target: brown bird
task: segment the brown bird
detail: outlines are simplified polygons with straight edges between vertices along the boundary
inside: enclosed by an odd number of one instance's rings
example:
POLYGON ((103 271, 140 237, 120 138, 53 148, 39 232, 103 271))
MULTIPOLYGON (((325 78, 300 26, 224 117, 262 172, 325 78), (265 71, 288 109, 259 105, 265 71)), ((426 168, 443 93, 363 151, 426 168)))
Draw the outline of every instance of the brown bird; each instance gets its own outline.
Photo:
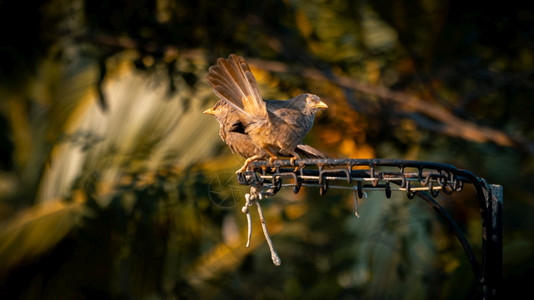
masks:
MULTIPOLYGON (((239 115, 235 111, 235 109, 220 99, 212 108, 206 110, 202 113, 213 115, 219 123, 220 127, 219 133, 222 140, 229 146, 233 153, 236 153, 245 158, 265 158, 269 157, 267 152, 253 144, 251 139, 245 131, 243 125, 239 119, 239 115)), ((300 157, 307 158, 327 158, 329 157, 316 149, 308 145, 301 144, 296 147, 295 151, 300 157)), ((276 109, 284 106, 286 101, 267 100, 266 102, 268 109, 276 109)), ((280 153, 276 153, 277 156, 284 156, 280 153)))
MULTIPOLYGON (((217 96, 226 103, 234 108, 240 122, 251 140, 253 145, 262 149, 270 155, 269 160, 278 159, 278 155, 291 156, 291 164, 301 156, 296 152, 297 145, 302 144, 302 140, 313 126, 315 115, 318 110, 327 106, 318 96, 311 94, 302 94, 286 101, 275 101, 272 107, 268 106, 261 96, 255 79, 247 63, 244 58, 231 54, 228 59, 219 58, 216 65, 210 67, 207 78, 209 83, 217 96)), ((244 166, 236 172, 241 172, 245 170, 250 162, 263 158, 258 155, 253 155, 246 160, 244 166)))

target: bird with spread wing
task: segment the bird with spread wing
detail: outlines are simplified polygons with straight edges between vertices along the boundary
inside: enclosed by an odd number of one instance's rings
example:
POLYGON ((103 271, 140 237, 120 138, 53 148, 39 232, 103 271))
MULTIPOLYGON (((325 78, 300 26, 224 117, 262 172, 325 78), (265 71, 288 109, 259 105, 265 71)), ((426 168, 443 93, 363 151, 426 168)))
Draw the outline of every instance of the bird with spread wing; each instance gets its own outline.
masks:
MULTIPOLYGON (((249 137, 253 146, 266 152, 271 162, 281 156, 291 157, 291 163, 300 158, 298 146, 302 144, 302 140, 312 128, 317 110, 328 107, 318 96, 311 94, 302 94, 286 101, 276 101, 270 100, 264 101, 260 94, 256 81, 247 63, 244 58, 231 54, 228 59, 219 58, 216 65, 210 67, 207 78, 215 94, 230 107, 235 110, 236 121, 230 126, 235 132, 238 127, 249 137)), ((264 158, 261 151, 250 156, 246 155, 247 159, 244 164, 237 172, 243 172, 248 166, 250 162, 264 158)))

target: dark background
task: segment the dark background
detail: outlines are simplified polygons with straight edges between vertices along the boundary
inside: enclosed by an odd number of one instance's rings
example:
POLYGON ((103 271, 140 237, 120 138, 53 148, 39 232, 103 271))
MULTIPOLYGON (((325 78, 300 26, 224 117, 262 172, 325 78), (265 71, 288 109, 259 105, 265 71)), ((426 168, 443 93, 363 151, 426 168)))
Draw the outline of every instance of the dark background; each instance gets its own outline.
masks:
MULTIPOLYGON (((533 278, 534 262, 533 208, 534 108, 534 13, 516 1, 493 5, 480 1, 256 1, 219 2, 213 1, 1 1, 0 8, 0 298, 108 298, 113 299, 162 298, 282 298, 445 299, 478 297, 480 291, 461 247, 432 209, 416 198, 410 201, 402 192, 387 200, 381 192, 371 192, 361 203, 360 218, 354 218, 352 193, 331 190, 322 198, 314 188, 305 188, 297 195, 281 193, 262 204, 275 247, 284 264, 273 266, 259 226, 254 227, 252 248, 245 248, 245 216, 240 213, 244 191, 230 175, 243 163, 219 140, 216 121, 200 113, 217 101, 204 79, 208 68, 216 59, 234 53, 247 57, 265 98, 287 99, 305 91, 320 95, 330 108, 317 116, 315 126, 304 141, 336 158, 394 158, 450 163, 504 187, 504 260, 501 296, 521 295, 533 278)), ((463 192, 437 198, 459 224, 480 258, 481 232, 480 216, 472 189, 466 188, 463 192)))

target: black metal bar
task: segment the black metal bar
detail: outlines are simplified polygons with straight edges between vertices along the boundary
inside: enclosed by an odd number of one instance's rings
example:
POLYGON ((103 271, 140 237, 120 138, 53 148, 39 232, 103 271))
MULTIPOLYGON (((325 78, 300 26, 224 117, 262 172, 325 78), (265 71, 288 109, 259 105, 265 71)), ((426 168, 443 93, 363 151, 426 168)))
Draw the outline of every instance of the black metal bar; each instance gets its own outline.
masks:
POLYGON ((455 166, 449 164, 407 160, 385 159, 298 159, 300 160, 295 160, 293 164, 288 160, 274 160, 272 164, 267 161, 256 161, 249 164, 255 168, 266 167, 279 167, 286 166, 284 167, 295 166, 333 166, 331 165, 340 166, 344 165, 361 166, 381 166, 419 168, 442 170, 452 170, 450 169, 458 170, 455 166))
POLYGON ((496 266, 495 262, 502 261, 502 241, 494 241, 496 236, 495 229, 493 225, 492 217, 495 215, 493 211, 493 205, 491 205, 491 191, 488 186, 484 182, 469 171, 465 170, 458 170, 469 179, 476 191, 479 204, 482 222, 482 268, 482 277, 483 299, 494 299, 498 298, 497 287, 502 276, 502 262, 500 266, 496 266))
POLYGON ((488 259, 492 265, 491 268, 491 272, 488 272, 488 280, 492 283, 489 285, 495 289, 490 290, 490 297, 496 299, 500 297, 498 293, 500 290, 500 286, 502 279, 502 264, 503 254, 502 250, 503 234, 502 214, 503 212, 503 187, 499 185, 490 185, 491 194, 489 206, 492 206, 492 222, 493 234, 489 242, 492 253, 490 254, 488 259))
POLYGON ((262 185, 264 181, 255 174, 261 169, 263 175, 267 174, 266 170, 276 169, 278 175, 282 174, 286 176, 274 176, 272 196, 280 189, 282 177, 293 177, 297 187, 293 190, 297 193, 301 185, 307 181, 302 179, 302 176, 317 176, 316 183, 320 185, 320 192, 322 196, 327 191, 329 184, 329 177, 338 180, 344 180, 349 184, 356 179, 357 195, 361 198, 363 189, 370 185, 362 185, 362 180, 367 179, 371 181, 372 187, 384 186, 387 198, 391 195, 390 183, 395 183, 407 190, 407 195, 410 199, 417 194, 435 209, 437 213, 445 219, 461 244, 469 260, 477 281, 482 285, 483 299, 493 299, 498 297, 498 288, 502 278, 502 188, 494 190, 500 193, 500 198, 494 196, 492 191, 494 186, 490 187, 483 179, 479 178, 469 171, 458 169, 453 165, 441 163, 419 161, 388 159, 298 159, 293 164, 288 160, 275 160, 272 164, 267 161, 256 161, 250 164, 254 171, 238 176, 239 183, 249 185, 262 185), (481 265, 476 259, 470 245, 457 225, 443 208, 431 197, 437 197, 440 187, 446 195, 462 190, 464 183, 470 183, 476 191, 482 222, 482 254, 481 265), (426 193, 416 192, 410 182, 417 179, 417 184, 428 188, 430 195, 426 193), (377 167, 398 167, 399 172, 377 171, 377 167), (296 167, 300 168, 299 174, 288 169, 281 169, 281 167, 296 167), (413 172, 405 171, 409 168, 418 170, 413 172), (362 166, 369 169, 353 169, 362 166), (296 174, 290 176, 286 174, 296 174))

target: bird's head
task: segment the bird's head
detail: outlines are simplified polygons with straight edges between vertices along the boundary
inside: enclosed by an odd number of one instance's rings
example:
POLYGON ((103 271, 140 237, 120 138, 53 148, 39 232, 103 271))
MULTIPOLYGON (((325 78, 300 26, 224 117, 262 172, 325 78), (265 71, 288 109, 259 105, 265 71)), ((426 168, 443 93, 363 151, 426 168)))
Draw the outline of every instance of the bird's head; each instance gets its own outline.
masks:
POLYGON ((303 112, 306 111, 312 114, 314 114, 320 109, 324 109, 329 107, 323 102, 319 96, 312 94, 303 94, 298 96, 297 95, 299 101, 298 101, 302 107, 303 112))
POLYGON ((223 103, 222 103, 220 99, 213 107, 208 109, 202 112, 205 114, 213 115, 217 120, 221 120, 225 110, 223 103))

